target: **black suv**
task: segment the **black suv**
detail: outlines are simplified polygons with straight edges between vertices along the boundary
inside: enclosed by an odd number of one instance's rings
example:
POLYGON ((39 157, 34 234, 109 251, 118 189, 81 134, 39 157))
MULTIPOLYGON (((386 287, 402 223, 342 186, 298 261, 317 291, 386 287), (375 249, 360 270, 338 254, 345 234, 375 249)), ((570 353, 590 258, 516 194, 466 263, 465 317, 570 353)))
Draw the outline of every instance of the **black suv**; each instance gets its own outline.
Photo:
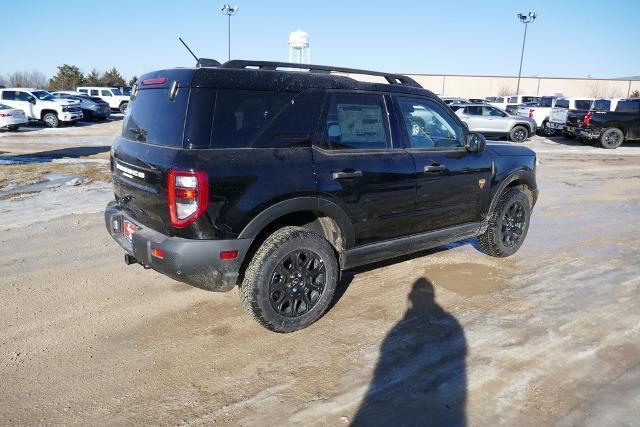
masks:
POLYGON ((537 199, 534 152, 524 147, 498 143, 485 146, 484 137, 472 133, 440 99, 407 76, 333 67, 268 62, 230 61, 215 67, 163 70, 143 75, 133 89, 121 136, 114 141, 111 154, 115 200, 108 204, 105 214, 106 228, 126 253, 126 264, 138 263, 185 283, 212 291, 228 291, 238 284, 244 305, 260 324, 277 332, 290 332, 308 326, 323 314, 331 302, 341 271, 476 236, 483 251, 492 256, 507 256, 516 252, 526 238, 531 210, 537 199), (356 81, 349 74, 364 75, 381 83, 356 81))

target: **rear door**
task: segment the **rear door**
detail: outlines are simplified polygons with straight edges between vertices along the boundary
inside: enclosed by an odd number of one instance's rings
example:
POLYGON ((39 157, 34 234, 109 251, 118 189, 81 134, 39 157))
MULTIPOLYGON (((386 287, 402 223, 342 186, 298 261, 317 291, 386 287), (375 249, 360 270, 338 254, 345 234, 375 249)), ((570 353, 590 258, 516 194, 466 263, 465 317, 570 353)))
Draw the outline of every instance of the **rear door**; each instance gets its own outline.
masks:
POLYGON ((481 220, 482 207, 487 203, 492 173, 492 158, 487 149, 481 153, 471 153, 464 148, 466 133, 461 124, 443 107, 431 99, 398 95, 395 103, 397 110, 401 112, 406 147, 409 154, 413 157, 416 169, 417 189, 416 212, 412 234, 422 233, 481 220))
POLYGON ((343 208, 353 224, 356 246, 404 236, 410 233, 415 206, 416 186, 414 163, 410 155, 402 148, 402 144, 394 139, 388 114, 388 103, 390 99, 374 93, 336 91, 327 93, 325 104, 313 153, 315 172, 320 195, 333 201, 343 208))

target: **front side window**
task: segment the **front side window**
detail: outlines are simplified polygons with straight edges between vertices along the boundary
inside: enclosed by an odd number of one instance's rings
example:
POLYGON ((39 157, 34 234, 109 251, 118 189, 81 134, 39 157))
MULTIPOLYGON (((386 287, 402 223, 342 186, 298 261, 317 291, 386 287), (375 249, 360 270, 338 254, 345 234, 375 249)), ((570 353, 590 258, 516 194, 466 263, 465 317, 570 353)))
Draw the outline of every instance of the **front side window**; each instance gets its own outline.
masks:
POLYGON ((443 148, 448 149, 463 147, 463 132, 461 126, 443 109, 432 101, 425 99, 418 98, 398 97, 398 102, 402 113, 403 119, 411 148, 439 149, 443 148))
POLYGON ((324 131, 324 138, 331 149, 386 149, 391 147, 385 103, 381 95, 353 93, 332 93, 331 99, 327 113, 324 131))
POLYGON ((633 113, 640 112, 640 100, 623 100, 618 103, 616 107, 616 112, 624 112, 633 113))
POLYGON ((111 91, 107 90, 102 90, 101 93, 102 96, 110 96, 108 97, 112 96, 111 91))
POLYGON ((15 92, 17 93, 16 100, 20 101, 24 101, 28 102, 34 98, 28 93, 26 92, 18 91, 20 92, 15 92))

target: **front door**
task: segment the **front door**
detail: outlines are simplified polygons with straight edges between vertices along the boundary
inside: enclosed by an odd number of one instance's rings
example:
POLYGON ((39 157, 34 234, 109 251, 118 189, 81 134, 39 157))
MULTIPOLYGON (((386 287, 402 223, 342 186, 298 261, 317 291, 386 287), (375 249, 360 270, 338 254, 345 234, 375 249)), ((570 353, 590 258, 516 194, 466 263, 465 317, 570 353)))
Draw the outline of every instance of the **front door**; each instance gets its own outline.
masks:
POLYGON ((343 208, 353 224, 356 246, 409 235, 411 229, 411 220, 415 207, 416 185, 413 158, 403 149, 401 141, 393 141, 385 98, 379 94, 355 92, 327 92, 324 112, 313 153, 316 178, 320 195, 333 201, 343 208))
POLYGON ((483 106, 482 109, 483 118, 486 124, 486 132, 499 134, 509 132, 509 128, 511 121, 507 114, 500 110, 494 107, 490 106, 483 106))
POLYGON ((412 234, 421 233, 474 222, 481 221, 482 207, 486 204, 489 197, 492 173, 492 157, 487 150, 480 153, 470 153, 464 146, 466 133, 461 122, 442 106, 430 99, 406 96, 396 96, 396 108, 400 111, 405 135, 407 150, 415 161, 417 182, 416 214, 412 234))

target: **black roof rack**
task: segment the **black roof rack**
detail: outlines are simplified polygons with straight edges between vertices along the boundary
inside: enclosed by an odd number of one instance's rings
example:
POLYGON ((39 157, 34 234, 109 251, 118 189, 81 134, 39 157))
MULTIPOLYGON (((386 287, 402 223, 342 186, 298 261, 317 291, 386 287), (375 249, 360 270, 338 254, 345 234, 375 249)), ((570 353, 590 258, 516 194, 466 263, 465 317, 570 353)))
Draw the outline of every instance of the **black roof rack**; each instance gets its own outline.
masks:
POLYGON ((329 74, 332 72, 336 72, 367 75, 384 77, 389 84, 396 84, 419 88, 423 87, 410 77, 399 74, 388 73, 357 69, 310 64, 306 64, 279 62, 263 61, 237 60, 230 60, 220 65, 219 68, 242 69, 249 69, 270 70, 274 71, 280 68, 299 69, 308 70, 309 73, 329 74))

